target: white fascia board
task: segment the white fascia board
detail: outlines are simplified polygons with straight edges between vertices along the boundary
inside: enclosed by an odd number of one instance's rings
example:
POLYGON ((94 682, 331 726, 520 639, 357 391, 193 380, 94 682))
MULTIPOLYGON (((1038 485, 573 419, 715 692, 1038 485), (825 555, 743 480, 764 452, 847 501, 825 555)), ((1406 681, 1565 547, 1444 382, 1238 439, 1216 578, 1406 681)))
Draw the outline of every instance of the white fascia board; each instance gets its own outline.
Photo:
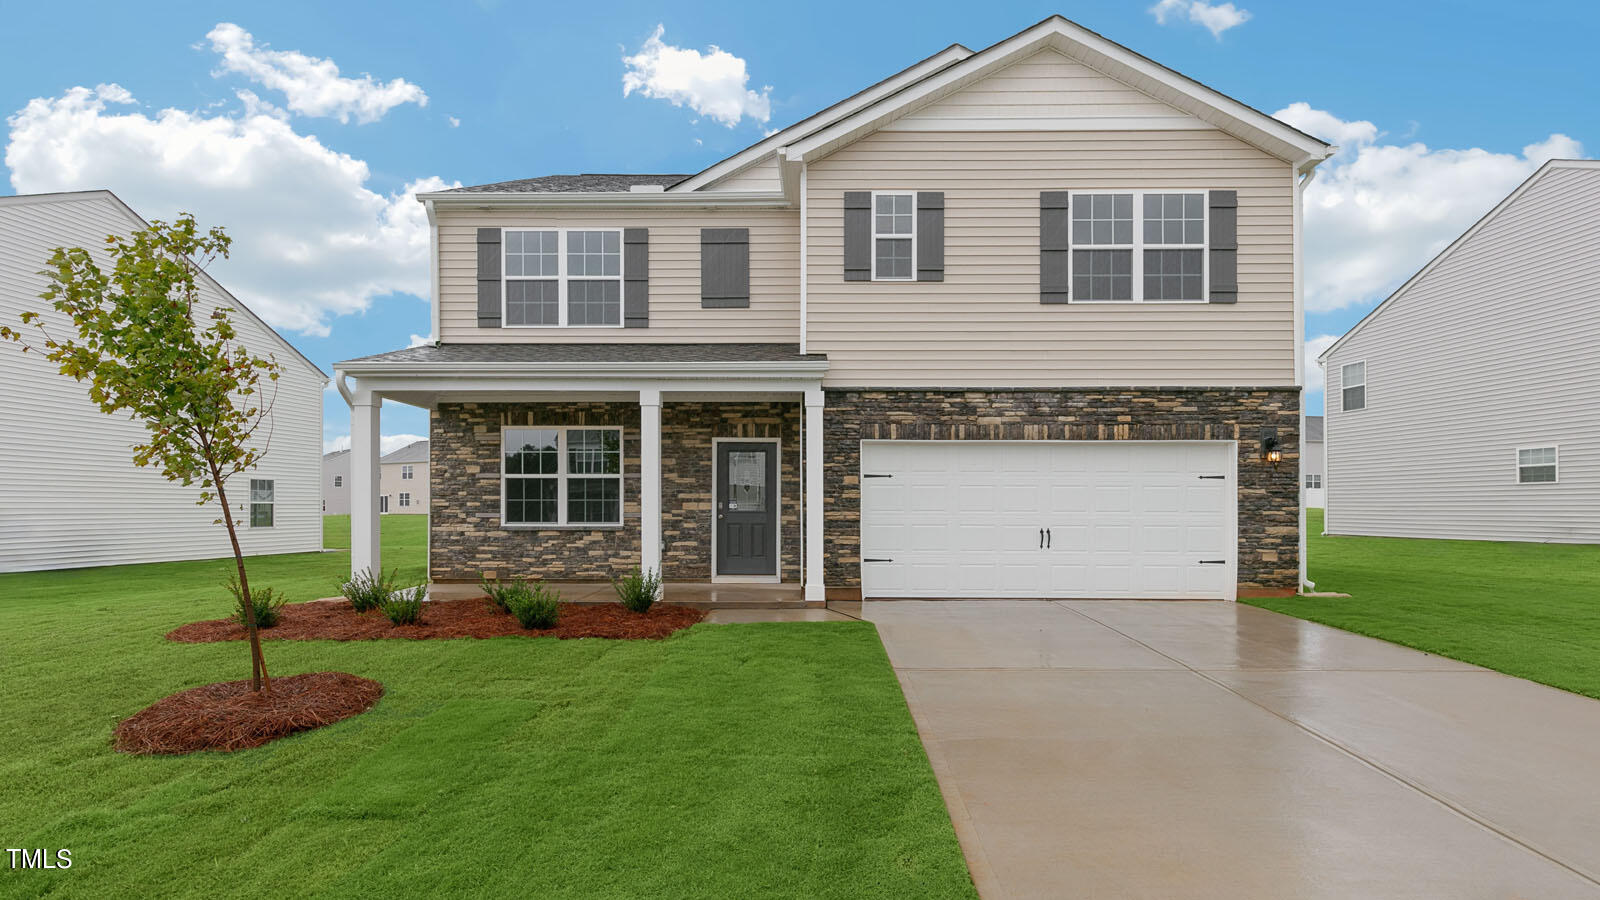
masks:
POLYGON ((425 363, 398 361, 349 362, 336 365, 336 372, 355 377, 402 377, 429 380, 446 380, 458 378, 487 378, 498 381, 509 380, 524 382, 531 378, 551 377, 608 380, 664 379, 671 380, 736 377, 766 379, 817 379, 828 370, 827 360, 810 361, 721 361, 664 363, 658 362, 625 362, 599 363, 575 361, 549 362, 481 362, 425 363))
POLYGON ((1253 140, 1237 135, 1273 155, 1292 162, 1307 157, 1326 158, 1334 148, 1287 125, 1057 15, 1000 42, 900 92, 788 145, 788 158, 796 161, 822 156, 857 137, 953 92, 1023 57, 1049 47, 1140 90, 1140 78, 1192 99, 1197 105, 1239 126, 1240 131, 1254 131, 1271 141, 1253 140))
POLYGON ((700 190, 715 182, 739 173, 759 163, 785 145, 874 103, 939 70, 971 56, 973 52, 957 43, 852 96, 772 135, 736 154, 721 161, 669 188, 667 192, 688 192, 700 190))
POLYGON ((434 204, 438 208, 535 208, 548 209, 571 208, 787 208, 791 203, 782 192, 703 192, 687 194, 635 192, 443 192, 416 194, 418 201, 434 204))
POLYGON ((1600 160, 1581 160, 1553 159, 1546 162, 1507 196, 1446 247, 1416 273, 1368 313, 1349 330, 1318 356, 1318 362, 1325 366, 1336 350, 1376 318, 1383 311, 1403 296, 1414 285, 1451 255, 1549 172, 1556 169, 1600 169, 1600 160))

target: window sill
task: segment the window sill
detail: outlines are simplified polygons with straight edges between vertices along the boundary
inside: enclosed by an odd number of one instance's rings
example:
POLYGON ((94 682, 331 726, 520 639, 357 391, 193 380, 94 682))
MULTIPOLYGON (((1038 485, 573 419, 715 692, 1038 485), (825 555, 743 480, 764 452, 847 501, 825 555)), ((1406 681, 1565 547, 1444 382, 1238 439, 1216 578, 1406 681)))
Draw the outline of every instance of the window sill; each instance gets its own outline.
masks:
POLYGON ((621 524, 540 524, 506 523, 502 522, 500 527, 504 530, 525 531, 620 531, 625 527, 621 524))

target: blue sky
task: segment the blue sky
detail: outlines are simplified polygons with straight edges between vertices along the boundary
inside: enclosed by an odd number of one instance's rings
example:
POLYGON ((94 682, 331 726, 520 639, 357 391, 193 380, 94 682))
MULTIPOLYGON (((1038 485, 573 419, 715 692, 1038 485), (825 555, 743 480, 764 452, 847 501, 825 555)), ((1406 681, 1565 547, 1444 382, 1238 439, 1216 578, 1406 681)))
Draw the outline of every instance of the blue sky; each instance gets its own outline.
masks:
MULTIPOLYGON (((112 188, 149 218, 187 210, 236 234, 236 254, 215 273, 327 371, 336 360, 400 347, 428 333, 426 234, 410 189, 568 172, 692 172, 951 43, 978 49, 1057 12, 1264 111, 1277 114, 1344 147, 1311 188, 1307 221, 1308 339, 1323 347, 1551 155, 1591 155, 1600 145, 1600 120, 1585 64, 1600 28, 1600 7, 1583 3, 1301 3, 1273 2, 925 3, 910 17, 900 7, 863 4, 513 3, 484 0, 474 4, 97 4, 65 18, 45 4, 6 4, 7 53, 0 57, 0 107, 7 113, 6 192, 112 188), (686 64, 711 81, 673 95, 662 82, 624 96, 625 56, 686 64)), ((385 410, 385 433, 425 434, 425 414, 393 405, 385 410)), ((324 423, 330 441, 349 431, 343 404, 330 395, 324 423)), ((1308 409, 1321 411, 1321 390, 1308 395, 1308 409)))

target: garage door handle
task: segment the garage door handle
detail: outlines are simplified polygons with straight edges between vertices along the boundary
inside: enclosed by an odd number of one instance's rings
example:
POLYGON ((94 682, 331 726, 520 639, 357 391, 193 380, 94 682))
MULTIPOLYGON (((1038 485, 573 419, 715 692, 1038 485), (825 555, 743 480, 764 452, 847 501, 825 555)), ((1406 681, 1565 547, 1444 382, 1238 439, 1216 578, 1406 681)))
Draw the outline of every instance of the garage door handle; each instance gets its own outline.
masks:
POLYGON ((1197 477, 1201 480, 1226 480, 1226 475, 1201 475, 1197 477))
POLYGON ((1206 565, 1222 565, 1226 564, 1226 560, 1198 560, 1199 564, 1206 565))
POLYGON ((862 563, 878 563, 893 562, 893 558, 863 558, 862 563))

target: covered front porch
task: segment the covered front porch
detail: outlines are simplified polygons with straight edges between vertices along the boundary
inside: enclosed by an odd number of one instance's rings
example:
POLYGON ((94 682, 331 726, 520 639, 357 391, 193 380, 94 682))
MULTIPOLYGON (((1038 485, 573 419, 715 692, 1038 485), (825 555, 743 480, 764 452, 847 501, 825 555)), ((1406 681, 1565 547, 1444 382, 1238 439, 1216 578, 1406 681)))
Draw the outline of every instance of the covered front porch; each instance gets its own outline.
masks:
POLYGON ((430 476, 429 575, 435 597, 474 594, 480 578, 535 578, 562 588, 565 600, 608 600, 611 581, 637 569, 661 574, 667 601, 700 606, 821 606, 825 600, 823 557, 823 396, 820 382, 827 360, 800 355, 795 345, 498 345, 420 347, 337 365, 337 385, 352 409, 351 506, 352 572, 382 568, 378 540, 378 448, 384 399, 430 409, 430 476))

